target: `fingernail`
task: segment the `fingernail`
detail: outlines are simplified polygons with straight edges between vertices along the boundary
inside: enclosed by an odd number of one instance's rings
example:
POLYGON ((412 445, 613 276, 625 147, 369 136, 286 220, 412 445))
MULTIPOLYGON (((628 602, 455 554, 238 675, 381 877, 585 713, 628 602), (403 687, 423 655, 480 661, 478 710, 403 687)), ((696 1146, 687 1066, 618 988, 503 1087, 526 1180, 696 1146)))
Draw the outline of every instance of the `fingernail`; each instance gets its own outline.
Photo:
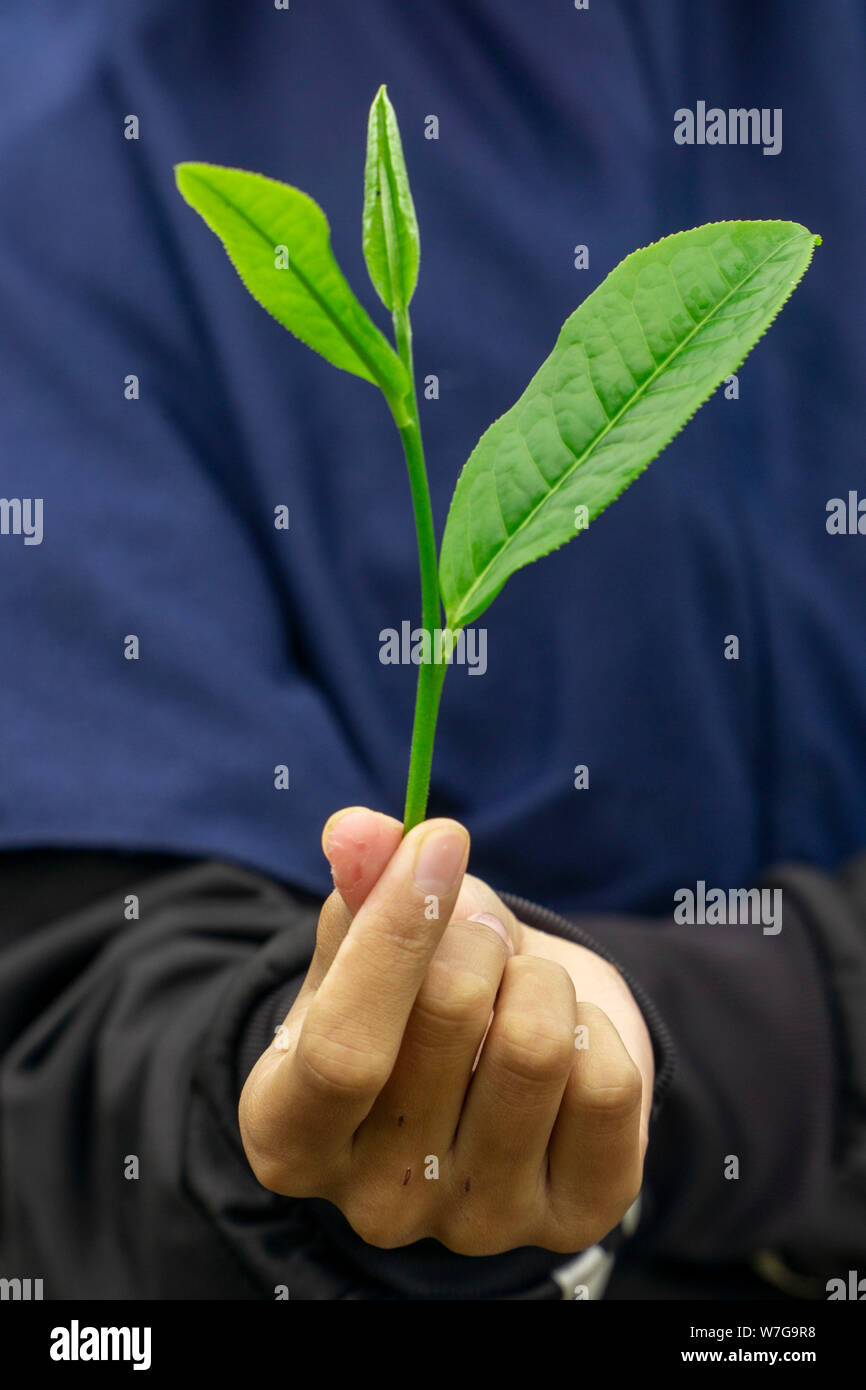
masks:
POLYGON ((416 888, 426 895, 445 896, 453 890, 464 869, 468 854, 469 836, 464 830, 449 827, 429 831, 422 841, 415 861, 414 880, 416 888))
POLYGON ((509 955, 514 955, 514 945, 510 934, 501 920, 492 913, 482 912, 471 916, 466 920, 481 922, 492 928, 501 938, 507 949, 509 955))

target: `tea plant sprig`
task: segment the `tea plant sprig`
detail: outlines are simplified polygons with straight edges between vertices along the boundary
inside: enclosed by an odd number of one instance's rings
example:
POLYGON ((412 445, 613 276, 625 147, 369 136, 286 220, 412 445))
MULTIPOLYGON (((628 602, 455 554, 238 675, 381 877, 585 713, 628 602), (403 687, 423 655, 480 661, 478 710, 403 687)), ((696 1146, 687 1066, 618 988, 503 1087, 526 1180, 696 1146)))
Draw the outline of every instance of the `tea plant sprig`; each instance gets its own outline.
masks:
POLYGON ((790 221, 727 221, 675 233, 627 256, 565 321, 552 351, 515 404, 485 430, 459 476, 448 514, 437 567, 436 543, 415 386, 409 306, 418 278, 420 251, 418 228, 396 117, 383 85, 369 109, 361 242, 371 281, 393 321, 393 348, 356 299, 332 254, 328 221, 319 206, 301 190, 261 175, 204 163, 182 163, 175 168, 178 190, 221 240, 245 287, 283 326, 333 364, 380 387, 402 439, 414 511, 421 577, 422 621, 432 657, 419 665, 403 833, 422 821, 426 812, 437 718, 444 678, 459 632, 484 612, 512 574, 578 535, 651 463, 727 376, 736 371, 799 283, 821 238, 790 221))

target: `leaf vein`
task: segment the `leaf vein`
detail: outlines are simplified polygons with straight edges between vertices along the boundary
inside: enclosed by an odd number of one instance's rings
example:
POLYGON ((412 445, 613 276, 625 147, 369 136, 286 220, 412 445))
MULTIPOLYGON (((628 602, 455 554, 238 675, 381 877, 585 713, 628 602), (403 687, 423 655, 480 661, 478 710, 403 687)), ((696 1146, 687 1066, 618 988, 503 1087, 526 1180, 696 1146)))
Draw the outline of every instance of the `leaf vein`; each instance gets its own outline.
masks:
MULTIPOLYGON (((704 318, 694 323, 694 327, 670 352, 616 414, 590 442, 578 458, 563 439, 563 443, 575 459, 573 467, 565 471, 545 496, 529 511, 508 541, 531 522, 556 491, 561 488, 626 411, 631 408, 637 398, 646 393, 652 384, 678 354, 684 351, 695 334, 723 309, 730 298, 739 291, 772 259, 798 238, 796 233, 767 255, 738 282, 732 284, 726 295, 716 304, 704 318)), ((457 622, 461 612, 467 609, 479 582, 489 570, 507 542, 494 549, 491 557, 481 571, 476 573, 475 583, 467 591, 454 618, 457 622)), ((554 409, 552 418, 561 437, 554 409)))

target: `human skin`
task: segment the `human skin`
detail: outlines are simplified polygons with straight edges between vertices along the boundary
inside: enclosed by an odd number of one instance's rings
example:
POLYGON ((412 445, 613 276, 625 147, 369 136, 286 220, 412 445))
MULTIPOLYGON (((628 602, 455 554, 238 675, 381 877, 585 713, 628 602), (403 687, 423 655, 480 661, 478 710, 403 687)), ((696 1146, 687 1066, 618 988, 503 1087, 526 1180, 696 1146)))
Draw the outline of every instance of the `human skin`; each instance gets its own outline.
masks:
POLYGON ((470 836, 456 820, 428 820, 403 837, 399 821, 357 806, 332 815, 322 834, 335 885, 320 913, 314 957, 293 1008, 246 1080, 239 1104, 240 1128, 247 1159, 262 1186, 288 1196, 326 1198, 341 1210, 355 1231, 370 1245, 392 1249, 429 1236, 463 1255, 489 1255, 528 1245, 570 1254, 597 1242, 618 1223, 640 1191, 653 1083, 653 1050, 642 1014, 618 971, 591 951, 527 926, 479 879, 466 874, 470 836))

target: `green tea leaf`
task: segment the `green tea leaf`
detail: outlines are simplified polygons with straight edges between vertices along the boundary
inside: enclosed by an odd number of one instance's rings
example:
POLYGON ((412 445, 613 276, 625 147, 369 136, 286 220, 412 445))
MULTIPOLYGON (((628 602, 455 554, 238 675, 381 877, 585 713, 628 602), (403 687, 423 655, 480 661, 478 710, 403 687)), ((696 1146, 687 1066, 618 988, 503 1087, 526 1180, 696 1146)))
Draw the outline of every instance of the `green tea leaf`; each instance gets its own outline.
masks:
POLYGON ((175 169, 179 191, 223 243, 229 257, 250 294, 288 330, 336 366, 379 385, 401 418, 406 418, 402 400, 411 386, 403 364, 350 289, 331 251, 329 223, 320 207, 307 195, 293 187, 255 173, 202 163, 181 163, 175 169))
POLYGON ((449 627, 460 628, 481 614, 515 571, 578 535, 576 524, 594 519, 650 464, 723 380, 735 371, 769 326, 801 278, 820 239, 795 222, 719 222, 669 236, 626 257, 564 323, 553 351, 514 406, 487 429, 463 468, 452 500, 440 554, 440 586, 449 627))
POLYGON ((376 95, 369 112, 362 233, 363 250, 372 283, 388 310, 408 308, 417 280, 420 254, 418 226, 405 163, 396 115, 383 84, 376 95))

